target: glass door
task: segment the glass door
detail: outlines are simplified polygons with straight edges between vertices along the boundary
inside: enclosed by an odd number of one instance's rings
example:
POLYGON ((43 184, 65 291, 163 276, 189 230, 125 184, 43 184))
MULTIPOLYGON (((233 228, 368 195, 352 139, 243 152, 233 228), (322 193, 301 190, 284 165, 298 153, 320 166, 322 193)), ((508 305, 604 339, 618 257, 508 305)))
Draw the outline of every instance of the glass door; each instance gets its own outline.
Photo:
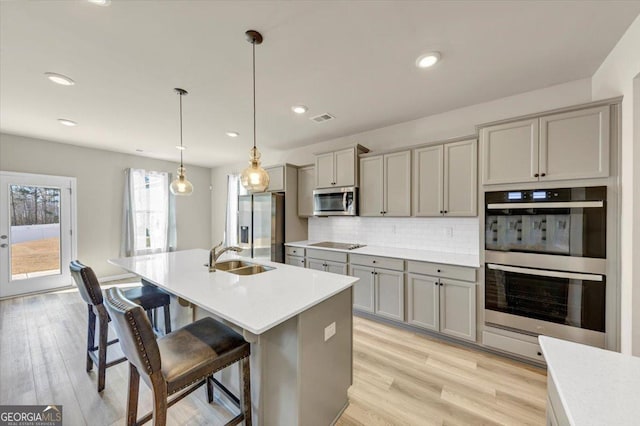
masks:
POLYGON ((0 172, 0 263, 1 267, 0 280, 0 298, 49 290, 72 285, 68 266, 73 257, 75 246, 72 228, 75 208, 72 199, 72 192, 75 185, 75 178, 4 172, 0 172))

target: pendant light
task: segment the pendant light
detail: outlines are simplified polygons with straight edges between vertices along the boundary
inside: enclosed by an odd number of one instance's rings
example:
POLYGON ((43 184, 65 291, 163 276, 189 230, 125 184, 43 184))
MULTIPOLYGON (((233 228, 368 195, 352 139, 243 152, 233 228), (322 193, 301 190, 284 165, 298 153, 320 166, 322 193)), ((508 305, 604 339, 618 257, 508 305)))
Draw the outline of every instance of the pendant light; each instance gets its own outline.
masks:
POLYGON ((179 88, 174 88, 175 92, 179 95, 180 125, 180 166, 178 169, 178 176, 172 182, 170 186, 170 190, 174 195, 183 196, 190 196, 193 192, 193 185, 187 179, 185 173, 186 170, 183 165, 183 149, 184 151, 183 142, 182 119, 182 96, 189 94, 186 90, 179 88))
POLYGON ((251 192, 262 192, 266 190, 269 184, 269 175, 260 165, 260 159, 261 155, 256 146, 256 102, 255 79, 255 44, 262 44, 263 38, 258 31, 250 30, 245 33, 248 41, 252 44, 253 58, 253 147, 250 151, 250 166, 243 171, 241 175, 241 183, 244 188, 251 192))

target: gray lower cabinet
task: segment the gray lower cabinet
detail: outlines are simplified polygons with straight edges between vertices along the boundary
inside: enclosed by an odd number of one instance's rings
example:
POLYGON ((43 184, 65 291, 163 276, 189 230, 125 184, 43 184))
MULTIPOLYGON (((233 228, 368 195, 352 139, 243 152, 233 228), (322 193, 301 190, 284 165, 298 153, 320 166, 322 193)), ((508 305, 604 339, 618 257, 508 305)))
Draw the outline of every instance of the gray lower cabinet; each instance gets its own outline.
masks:
POLYGON ((408 278, 408 295, 407 299, 408 307, 407 323, 462 339, 476 341, 476 283, 409 273, 408 278))
POLYGON ((289 265, 297 266, 301 267, 305 267, 305 261, 304 257, 288 255, 286 255, 285 258, 285 263, 289 265))
POLYGON ((360 278, 360 281, 354 285, 354 309, 372 313, 391 319, 399 321, 404 321, 404 273, 400 271, 396 271, 357 265, 351 265, 351 275, 360 278))
POLYGON ((347 275, 347 265, 346 263, 316 259, 307 259, 306 263, 308 268, 321 271, 339 274, 347 275))
POLYGON ((351 275, 360 279, 353 287, 353 303, 354 309, 372 313, 374 312, 374 281, 372 273, 373 268, 355 265, 351 265, 351 275))

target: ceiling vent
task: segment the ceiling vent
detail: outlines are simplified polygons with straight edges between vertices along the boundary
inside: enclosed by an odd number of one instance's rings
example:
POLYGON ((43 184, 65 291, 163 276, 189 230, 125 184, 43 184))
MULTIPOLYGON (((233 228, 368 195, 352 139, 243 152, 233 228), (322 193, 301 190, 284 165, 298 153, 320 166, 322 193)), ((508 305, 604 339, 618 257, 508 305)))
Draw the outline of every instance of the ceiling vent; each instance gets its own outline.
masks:
POLYGON ((328 113, 322 113, 322 114, 312 117, 309 119, 317 123, 320 123, 335 119, 335 117, 328 113))

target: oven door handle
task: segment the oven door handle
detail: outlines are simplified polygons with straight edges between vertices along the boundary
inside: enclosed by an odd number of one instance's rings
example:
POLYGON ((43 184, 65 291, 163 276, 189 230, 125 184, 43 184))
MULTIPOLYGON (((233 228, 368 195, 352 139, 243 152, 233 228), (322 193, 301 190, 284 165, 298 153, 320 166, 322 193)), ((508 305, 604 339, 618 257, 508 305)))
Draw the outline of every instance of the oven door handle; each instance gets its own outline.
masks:
POLYGON ((603 201, 575 201, 573 202, 543 202, 521 203, 491 203, 487 205, 487 209, 491 210, 498 209, 529 209, 560 208, 601 208, 605 205, 603 201))
POLYGON ((581 280, 596 281, 603 282, 603 275, 587 274, 566 272, 547 270, 542 270, 495 264, 487 264, 487 268, 495 270, 499 270, 507 272, 519 273, 532 275, 571 279, 581 280))

